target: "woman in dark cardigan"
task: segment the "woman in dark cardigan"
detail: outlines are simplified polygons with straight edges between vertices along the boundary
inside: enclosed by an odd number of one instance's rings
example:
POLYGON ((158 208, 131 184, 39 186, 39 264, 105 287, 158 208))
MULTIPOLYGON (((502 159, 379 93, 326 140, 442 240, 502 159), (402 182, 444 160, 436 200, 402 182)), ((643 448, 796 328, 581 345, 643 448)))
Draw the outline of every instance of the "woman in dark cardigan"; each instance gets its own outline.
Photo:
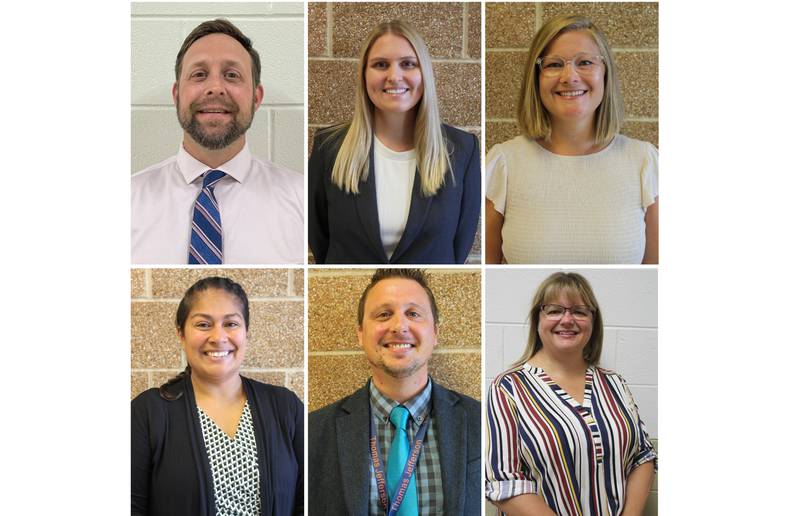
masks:
POLYGON ((200 280, 187 291, 178 308, 175 324, 189 364, 185 371, 159 388, 143 392, 132 401, 131 509, 133 515, 191 515, 242 514, 277 515, 303 514, 303 405, 290 390, 241 377, 239 371, 246 351, 249 310, 247 296, 239 285, 226 278, 213 277, 200 280))

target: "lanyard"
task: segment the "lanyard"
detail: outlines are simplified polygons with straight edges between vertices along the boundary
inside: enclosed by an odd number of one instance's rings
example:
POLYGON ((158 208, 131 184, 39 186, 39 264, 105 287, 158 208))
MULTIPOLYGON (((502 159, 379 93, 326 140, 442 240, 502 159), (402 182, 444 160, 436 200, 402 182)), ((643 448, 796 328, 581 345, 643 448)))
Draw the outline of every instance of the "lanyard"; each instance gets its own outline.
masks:
POLYGON ((387 511, 387 516, 395 516, 405 496, 407 487, 414 472, 417 460, 420 455, 424 440, 430 421, 430 417, 427 418, 416 434, 399 483, 390 505, 386 485, 386 480, 383 461, 378 448, 376 431, 374 423, 374 415, 370 413, 370 453, 377 486, 380 504, 383 510, 387 511))

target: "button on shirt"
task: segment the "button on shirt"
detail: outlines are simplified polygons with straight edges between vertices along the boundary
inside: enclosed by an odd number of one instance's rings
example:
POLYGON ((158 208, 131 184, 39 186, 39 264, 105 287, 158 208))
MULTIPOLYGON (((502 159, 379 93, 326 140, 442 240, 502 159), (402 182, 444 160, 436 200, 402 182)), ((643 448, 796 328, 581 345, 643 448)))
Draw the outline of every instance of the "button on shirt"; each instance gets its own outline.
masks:
MULTIPOLYGON (((432 384, 430 378, 426 387, 421 393, 403 404, 410 412, 407 428, 407 435, 411 443, 426 417, 432 418, 424 440, 422 450, 415 469, 419 509, 419 514, 434 515, 443 515, 444 499, 440 461, 436 433, 436 424, 431 411, 431 400, 432 384)), ((389 419, 390 411, 400 404, 386 397, 376 388, 371 380, 369 385, 371 412, 375 425, 381 455, 385 468, 395 429, 389 419)), ((370 490, 370 516, 385 516, 387 512, 381 509, 373 467, 370 462, 371 479, 370 490)), ((390 500, 394 493, 389 493, 390 500)))
MULTIPOLYGON (((303 175, 286 168, 254 158, 245 143, 244 148, 229 161, 215 168, 228 174, 213 189, 219 205, 222 224, 224 264, 257 264, 304 263, 305 253, 303 238, 304 228, 303 175)), ((202 186, 202 177, 210 168, 190 155, 181 145, 177 155, 133 175, 131 185, 131 261, 135 264, 187 264, 188 253, 193 206, 202 186)))

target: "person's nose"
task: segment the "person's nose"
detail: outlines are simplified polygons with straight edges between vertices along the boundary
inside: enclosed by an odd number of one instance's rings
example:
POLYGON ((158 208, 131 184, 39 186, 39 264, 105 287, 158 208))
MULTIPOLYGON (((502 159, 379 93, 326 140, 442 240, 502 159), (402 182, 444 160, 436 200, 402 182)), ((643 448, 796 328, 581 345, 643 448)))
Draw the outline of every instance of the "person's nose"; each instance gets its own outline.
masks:
POLYGON ((573 61, 567 61, 562 68, 560 78, 559 76, 561 82, 572 82, 578 80, 579 76, 575 67, 573 61))
POLYGON ((212 327, 210 336, 209 336, 212 341, 217 343, 222 342, 227 342, 228 336, 226 329, 224 328, 222 324, 216 324, 212 327))
POLYGON ((206 96, 225 95, 226 93, 225 84, 222 76, 217 74, 209 74, 206 83, 206 96))
POLYGON ((394 333, 406 333, 408 330, 408 320, 404 314, 398 314, 393 317, 392 321, 391 330, 394 333))
POLYGON ((574 318, 571 310, 566 310, 563 315, 560 321, 559 320, 559 324, 563 325, 570 326, 575 324, 575 320, 574 318))
POLYGON ((389 66, 388 73, 388 80, 391 82, 396 83, 402 80, 403 75, 403 71, 399 63, 395 63, 389 66))

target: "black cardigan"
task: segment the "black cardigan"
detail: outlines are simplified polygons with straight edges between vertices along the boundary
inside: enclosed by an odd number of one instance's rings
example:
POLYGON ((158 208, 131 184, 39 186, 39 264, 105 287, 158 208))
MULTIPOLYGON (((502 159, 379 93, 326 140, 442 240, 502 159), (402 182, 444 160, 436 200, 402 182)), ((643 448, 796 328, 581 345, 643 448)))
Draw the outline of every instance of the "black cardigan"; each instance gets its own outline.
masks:
MULTIPOLYGON (((164 400, 155 388, 143 392, 132 401, 131 509, 133 515, 201 516, 215 514, 212 476, 205 448, 190 376, 168 387, 171 393, 182 395, 175 401, 164 400)), ((303 514, 304 408, 297 396, 286 388, 261 383, 242 376, 243 387, 251 409, 257 446, 260 479, 261 515, 280 515, 303 514)))

